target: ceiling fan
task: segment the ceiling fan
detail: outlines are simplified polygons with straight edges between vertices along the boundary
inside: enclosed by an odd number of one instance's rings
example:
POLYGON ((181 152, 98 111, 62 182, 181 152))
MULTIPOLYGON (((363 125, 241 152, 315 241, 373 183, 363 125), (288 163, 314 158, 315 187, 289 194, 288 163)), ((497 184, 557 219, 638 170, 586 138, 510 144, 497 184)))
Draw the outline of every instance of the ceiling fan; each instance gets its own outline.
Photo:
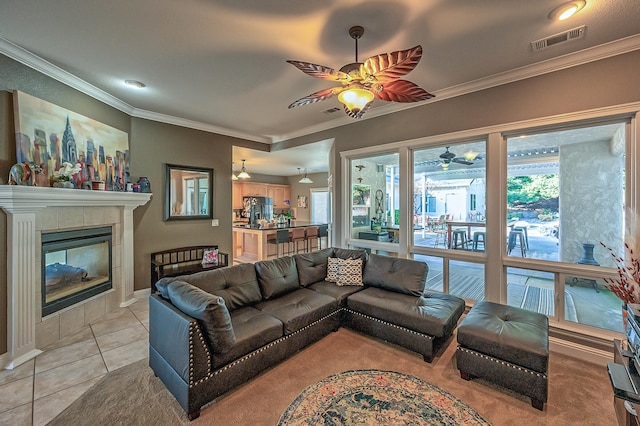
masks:
POLYGON ((358 50, 357 43, 364 33, 364 28, 360 26, 354 26, 349 29, 349 34, 355 41, 355 62, 345 65, 338 71, 325 66, 294 60, 287 61, 306 74, 316 78, 339 82, 343 85, 317 91, 290 104, 289 108, 305 105, 324 100, 337 95, 339 101, 343 103, 346 114, 353 118, 361 118, 370 107, 375 98, 386 101, 401 102, 417 102, 435 97, 410 81, 399 79, 414 69, 420 61, 422 54, 422 47, 418 45, 410 49, 372 56, 363 62, 358 62, 358 50))
MULTIPOLYGON (((449 151, 449 146, 447 146, 445 152, 439 155, 439 156, 443 161, 442 165, 443 164, 449 165, 452 161, 453 162, 465 165, 471 165, 474 163, 472 162, 467 160, 463 157, 458 157, 453 153, 449 151)), ((476 157, 474 158, 479 158, 476 152, 476 157)))

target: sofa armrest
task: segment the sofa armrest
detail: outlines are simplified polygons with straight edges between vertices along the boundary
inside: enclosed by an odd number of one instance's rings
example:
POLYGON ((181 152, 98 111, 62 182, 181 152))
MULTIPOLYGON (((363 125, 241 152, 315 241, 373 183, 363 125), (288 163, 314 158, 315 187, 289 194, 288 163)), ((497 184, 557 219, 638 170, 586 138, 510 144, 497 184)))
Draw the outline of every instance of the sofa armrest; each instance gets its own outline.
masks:
POLYGON ((149 302, 149 344, 186 383, 193 383, 206 376, 210 372, 211 355, 197 320, 185 314, 170 303, 157 294, 151 294, 149 302))

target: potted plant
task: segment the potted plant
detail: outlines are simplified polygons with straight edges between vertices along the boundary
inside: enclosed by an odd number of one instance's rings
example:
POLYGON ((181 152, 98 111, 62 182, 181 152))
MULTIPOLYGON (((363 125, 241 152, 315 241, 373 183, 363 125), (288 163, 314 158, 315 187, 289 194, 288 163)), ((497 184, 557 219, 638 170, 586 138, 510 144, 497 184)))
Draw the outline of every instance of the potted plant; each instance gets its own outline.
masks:
POLYGON ((53 187, 72 188, 76 187, 71 179, 73 175, 77 174, 81 170, 81 166, 78 162, 75 166, 67 162, 64 162, 61 168, 53 173, 52 182, 53 187))
POLYGON ((614 252, 612 248, 601 242, 600 244, 608 251, 614 260, 617 268, 618 276, 615 278, 604 278, 606 288, 614 293, 623 303, 623 323, 625 331, 627 326, 627 305, 640 303, 640 263, 637 257, 635 257, 632 249, 625 243, 626 258, 618 255, 614 252))

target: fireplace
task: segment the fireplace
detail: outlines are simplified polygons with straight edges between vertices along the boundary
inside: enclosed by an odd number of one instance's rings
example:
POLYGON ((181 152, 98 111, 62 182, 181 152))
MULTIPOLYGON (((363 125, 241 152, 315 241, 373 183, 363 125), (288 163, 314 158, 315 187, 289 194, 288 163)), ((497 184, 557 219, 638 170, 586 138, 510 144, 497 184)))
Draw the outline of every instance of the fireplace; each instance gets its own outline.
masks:
POLYGON ((42 316, 48 315, 108 290, 112 288, 112 230, 111 226, 58 232, 42 233, 41 239, 42 243, 42 281, 42 316))
POLYGON ((6 213, 7 269, 7 332, 0 331, 0 339, 7 338, 7 352, 0 355, 0 368, 14 368, 34 358, 42 352, 39 348, 48 346, 65 337, 71 336, 90 323, 121 307, 134 303, 134 271, 133 210, 151 200, 152 193, 136 193, 109 191, 94 191, 12 185, 0 185, 0 208, 6 213), (111 289, 46 316, 42 312, 42 255, 38 251, 42 246, 42 236, 52 233, 94 228, 104 227, 112 229, 111 289))

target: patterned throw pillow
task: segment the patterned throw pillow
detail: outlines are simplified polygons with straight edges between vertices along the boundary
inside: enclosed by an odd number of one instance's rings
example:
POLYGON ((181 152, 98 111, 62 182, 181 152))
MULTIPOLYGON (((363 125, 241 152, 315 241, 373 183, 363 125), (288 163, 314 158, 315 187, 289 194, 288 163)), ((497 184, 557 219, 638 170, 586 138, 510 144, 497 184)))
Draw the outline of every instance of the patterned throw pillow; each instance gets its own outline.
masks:
POLYGON ((356 259, 346 259, 342 261, 339 268, 337 284, 339 286, 345 286, 350 285, 359 286, 363 286, 362 273, 362 258, 356 259))
POLYGON ((205 251, 203 257, 201 264, 202 262, 203 266, 204 264, 211 265, 217 265, 218 263, 218 249, 214 250, 205 251))
POLYGON ((328 282, 334 282, 334 283, 338 281, 338 275, 341 263, 343 262, 343 259, 339 258, 330 257, 326 260, 328 261, 327 266, 327 275, 325 279, 328 282))

